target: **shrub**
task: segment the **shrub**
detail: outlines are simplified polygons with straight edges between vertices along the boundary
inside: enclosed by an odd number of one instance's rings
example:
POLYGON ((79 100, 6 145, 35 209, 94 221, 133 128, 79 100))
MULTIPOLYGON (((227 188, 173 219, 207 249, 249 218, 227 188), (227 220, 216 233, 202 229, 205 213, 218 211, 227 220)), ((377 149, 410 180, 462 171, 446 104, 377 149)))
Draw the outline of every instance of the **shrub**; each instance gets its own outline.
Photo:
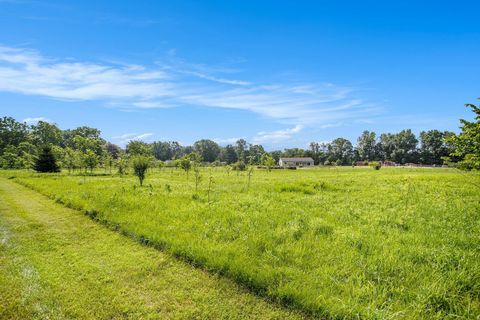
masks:
POLYGON ((143 180, 144 182, 146 172, 150 164, 150 160, 148 157, 144 156, 135 156, 132 162, 134 173, 139 179, 140 185, 141 187, 143 184, 143 180))
POLYGON ((118 171, 119 174, 122 175, 126 174, 129 162, 129 160, 127 156, 121 156, 123 157, 119 157, 116 161, 116 164, 118 171))
POLYGON ((246 166, 245 162, 241 161, 238 161, 232 165, 232 169, 236 171, 245 171, 247 167, 246 166))
POLYGON ((273 166, 274 167, 276 163, 274 159, 272 158, 270 154, 266 153, 262 155, 261 162, 267 169, 269 172, 273 166))
POLYGON ((191 169, 192 165, 192 162, 189 156, 185 156, 178 160, 178 166, 186 172, 187 177, 188 179, 188 174, 191 169))
POLYGON ((380 170, 380 169, 382 165, 382 163, 380 162, 372 161, 374 162, 370 162, 369 165, 370 166, 376 170, 380 170))
POLYGON ((480 170, 480 156, 477 156, 473 154, 467 154, 463 160, 459 162, 458 161, 457 167, 462 170, 480 170))

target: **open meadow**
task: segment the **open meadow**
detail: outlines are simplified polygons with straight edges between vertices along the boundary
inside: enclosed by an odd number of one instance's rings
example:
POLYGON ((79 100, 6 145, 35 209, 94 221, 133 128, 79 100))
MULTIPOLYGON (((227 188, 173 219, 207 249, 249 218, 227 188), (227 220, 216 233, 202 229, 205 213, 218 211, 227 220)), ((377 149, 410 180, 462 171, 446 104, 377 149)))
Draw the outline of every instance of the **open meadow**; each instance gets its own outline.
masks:
POLYGON ((435 168, 383 168, 377 171, 371 168, 329 167, 293 170, 255 170, 251 173, 230 171, 223 167, 201 168, 197 175, 192 170, 188 176, 181 169, 165 168, 148 173, 142 188, 134 175, 119 176, 97 171, 95 175, 67 174, 40 174, 24 171, 3 171, 1 175, 41 193, 70 208, 81 210, 93 219, 138 241, 169 253, 195 266, 229 278, 254 293, 314 316, 339 319, 344 318, 457 318, 472 319, 480 317, 480 177, 478 173, 460 173, 455 169, 435 168))

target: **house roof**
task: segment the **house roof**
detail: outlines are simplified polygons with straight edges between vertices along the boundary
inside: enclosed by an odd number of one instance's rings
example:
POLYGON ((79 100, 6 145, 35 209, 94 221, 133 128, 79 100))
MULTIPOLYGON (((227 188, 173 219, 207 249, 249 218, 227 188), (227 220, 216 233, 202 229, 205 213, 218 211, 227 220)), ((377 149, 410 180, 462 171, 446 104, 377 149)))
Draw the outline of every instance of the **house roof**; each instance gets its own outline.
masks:
POLYGON ((292 161, 299 162, 304 161, 313 162, 314 160, 310 157, 301 157, 289 158, 281 157, 280 160, 285 161, 292 161))

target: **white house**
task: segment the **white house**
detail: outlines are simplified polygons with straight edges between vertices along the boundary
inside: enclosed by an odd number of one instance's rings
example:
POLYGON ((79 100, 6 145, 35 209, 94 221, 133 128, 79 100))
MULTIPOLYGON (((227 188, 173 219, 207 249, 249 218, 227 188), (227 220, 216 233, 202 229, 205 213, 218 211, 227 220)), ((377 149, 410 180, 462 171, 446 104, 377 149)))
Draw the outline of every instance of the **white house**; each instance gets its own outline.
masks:
POLYGON ((279 161, 279 166, 286 167, 303 167, 314 166, 314 160, 310 157, 297 157, 295 158, 280 158, 279 161))

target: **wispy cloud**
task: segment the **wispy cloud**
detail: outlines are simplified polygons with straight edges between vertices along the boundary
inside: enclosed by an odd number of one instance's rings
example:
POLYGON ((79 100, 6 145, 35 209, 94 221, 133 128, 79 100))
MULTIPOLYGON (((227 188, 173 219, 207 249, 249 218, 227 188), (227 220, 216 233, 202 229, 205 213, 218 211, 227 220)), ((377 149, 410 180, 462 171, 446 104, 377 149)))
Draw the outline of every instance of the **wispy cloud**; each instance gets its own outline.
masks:
POLYGON ((234 144, 239 140, 242 139, 247 139, 244 137, 234 137, 232 138, 215 138, 212 140, 221 145, 234 144))
POLYGON ((140 134, 134 133, 128 133, 121 135, 112 137, 112 141, 122 146, 126 145, 127 143, 131 141, 138 140, 147 142, 151 140, 153 133, 144 133, 140 134))
POLYGON ((201 65, 157 63, 152 68, 140 65, 128 65, 105 62, 89 62, 47 58, 35 51, 8 47, 0 47, 0 91, 12 92, 21 94, 45 96, 55 99, 78 101, 95 100, 110 106, 119 106, 130 109, 141 108, 165 108, 191 106, 245 110, 286 125, 287 129, 260 133, 255 137, 256 141, 278 141, 289 138, 308 126, 327 127, 346 121, 378 115, 380 109, 358 97, 358 91, 354 88, 326 83, 287 84, 283 83, 259 84, 243 79, 229 79, 223 75, 231 73, 201 65))
POLYGON ((50 119, 43 117, 33 117, 31 118, 27 118, 23 119, 23 123, 24 122, 29 125, 37 124, 40 121, 47 122, 51 123, 52 121, 50 119))
POLYGON ((295 127, 286 129, 273 131, 269 132, 258 132, 256 136, 253 139, 253 143, 258 144, 268 143, 273 144, 283 142, 290 139, 294 134, 299 133, 303 129, 303 125, 296 125, 295 127))

